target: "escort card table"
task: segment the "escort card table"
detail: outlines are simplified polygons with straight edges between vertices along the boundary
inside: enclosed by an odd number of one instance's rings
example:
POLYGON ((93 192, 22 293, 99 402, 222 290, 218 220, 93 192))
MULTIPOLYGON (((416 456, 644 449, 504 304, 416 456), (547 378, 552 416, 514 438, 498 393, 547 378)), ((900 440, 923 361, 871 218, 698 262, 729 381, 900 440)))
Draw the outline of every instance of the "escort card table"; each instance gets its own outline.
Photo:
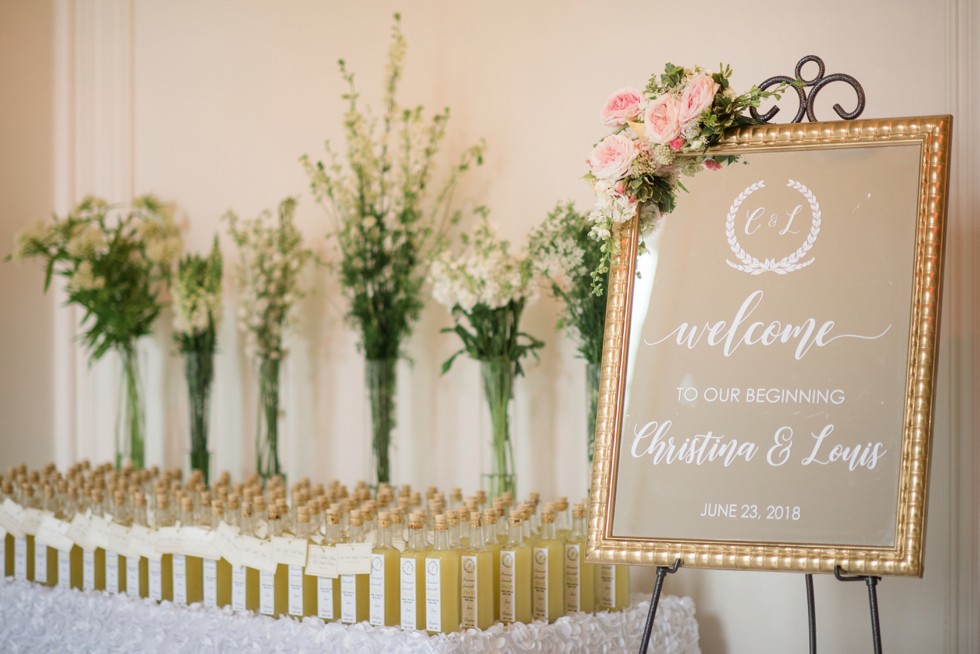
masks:
MULTIPOLYGON (((564 617, 552 624, 496 625, 488 630, 434 636, 392 628, 375 628, 364 624, 349 626, 307 618, 301 621, 287 618, 272 618, 195 605, 188 607, 104 593, 44 587, 8 578, 0 581, 0 652, 158 652, 170 654, 181 652, 210 652, 235 654, 277 652, 313 652, 366 654, 448 654, 506 652, 564 653, 637 652, 648 608, 648 601, 639 602, 626 611, 616 613, 580 614, 564 617)), ((660 654, 699 654, 698 628, 692 599, 669 596, 661 598, 649 652, 660 654)))

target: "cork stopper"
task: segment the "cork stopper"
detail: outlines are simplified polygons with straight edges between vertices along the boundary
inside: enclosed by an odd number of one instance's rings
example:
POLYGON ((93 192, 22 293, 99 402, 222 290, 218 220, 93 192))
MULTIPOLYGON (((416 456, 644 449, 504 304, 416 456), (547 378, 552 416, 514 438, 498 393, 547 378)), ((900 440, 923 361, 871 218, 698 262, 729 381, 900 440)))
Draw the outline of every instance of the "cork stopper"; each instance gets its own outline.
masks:
POLYGON ((555 502, 557 506, 559 511, 564 511, 569 507, 569 502, 567 496, 559 496, 555 502))
POLYGON ((541 519, 543 524, 554 524, 556 517, 554 511, 546 511, 542 513, 541 519))
POLYGON ((520 511, 516 511, 511 513, 509 521, 509 524, 513 526, 520 526, 523 520, 523 517, 520 511))
POLYGON ((189 497, 186 496, 181 498, 180 503, 180 509, 182 513, 191 513, 193 510, 193 500, 189 497))
POLYGON ((280 510, 279 505, 274 503, 267 509, 267 520, 280 520, 280 510))
POLYGON ((572 508, 572 512, 573 518, 578 519, 583 519, 585 516, 585 509, 584 505, 580 503, 575 503, 572 508))
MULTIPOLYGON (((117 488, 113 494, 113 500, 116 506, 123 506, 125 503, 126 491, 122 488, 117 488)), ((47 485, 45 487, 45 498, 49 498, 48 489, 51 487, 47 485)))
POLYGON ((253 515, 255 509, 254 504, 250 501, 245 501, 241 506, 241 514, 243 518, 251 518, 253 515))
POLYGON ((215 517, 222 517, 224 513, 224 503, 219 499, 215 499, 210 503, 211 509, 211 515, 215 517))
POLYGON ((147 502, 146 495, 140 491, 135 491, 132 496, 133 502, 136 507, 145 509, 147 502))
POLYGON ((403 518, 404 512, 399 508, 395 508, 389 512, 392 525, 403 525, 403 518))
POLYGON ((353 527, 361 527, 363 523, 363 515, 362 511, 356 509, 351 511, 350 516, 350 525, 353 527))
POLYGON ((158 509, 164 510, 169 508, 169 494, 160 492, 156 494, 156 502, 158 509))
POLYGON ((377 523, 378 528, 381 529, 389 528, 391 524, 390 516, 389 512, 383 511, 378 514, 377 523))
POLYGON ((435 517, 435 530, 439 531, 443 531, 447 530, 447 516, 444 514, 437 514, 435 517))
POLYGON ((340 525, 340 512, 330 507, 327 512, 327 524, 332 525, 340 525))
POLYGON ((306 507, 299 507, 296 514, 297 524, 308 524, 310 517, 309 512, 306 507))
POLYGON ((53 499, 55 490, 53 485, 49 483, 43 486, 43 495, 46 500, 53 499))
POLYGON ((477 528, 482 526, 481 516, 479 512, 470 512, 469 519, 469 523, 472 528, 477 528))
POLYGON ((235 493, 229 494, 227 499, 228 505, 228 509, 232 511, 240 510, 240 496, 235 493))
POLYGON ((445 513, 445 522, 450 526, 459 525, 459 519, 456 510, 451 510, 445 513))
POLYGON ((496 510, 492 508, 486 508, 483 512, 483 516, 486 523, 491 524, 495 523, 498 517, 498 514, 496 510))
POLYGON ((422 530, 424 523, 424 516, 417 513, 412 513, 409 519, 409 530, 422 530))

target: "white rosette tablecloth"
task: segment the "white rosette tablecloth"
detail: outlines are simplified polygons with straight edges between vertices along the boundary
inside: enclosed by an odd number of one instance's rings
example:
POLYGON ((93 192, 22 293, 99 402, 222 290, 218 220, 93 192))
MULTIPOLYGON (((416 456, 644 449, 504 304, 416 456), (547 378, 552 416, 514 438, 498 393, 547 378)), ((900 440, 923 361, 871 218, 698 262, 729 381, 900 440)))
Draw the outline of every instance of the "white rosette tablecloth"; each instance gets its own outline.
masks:
MULTIPOLYGON (((278 652, 300 653, 315 652, 373 654, 551 653, 637 652, 648 607, 646 600, 623 612, 568 615, 551 624, 537 623, 505 627, 499 624, 486 631, 472 630, 456 634, 434 636, 392 628, 376 628, 363 624, 350 626, 323 622, 318 619, 279 619, 195 605, 188 607, 104 593, 41 587, 27 582, 6 579, 0 582, 0 652, 158 652, 170 654, 181 652, 208 652, 238 654, 278 652)), ((651 654, 699 654, 698 631, 692 599, 666 596, 661 599, 650 647, 651 654)))

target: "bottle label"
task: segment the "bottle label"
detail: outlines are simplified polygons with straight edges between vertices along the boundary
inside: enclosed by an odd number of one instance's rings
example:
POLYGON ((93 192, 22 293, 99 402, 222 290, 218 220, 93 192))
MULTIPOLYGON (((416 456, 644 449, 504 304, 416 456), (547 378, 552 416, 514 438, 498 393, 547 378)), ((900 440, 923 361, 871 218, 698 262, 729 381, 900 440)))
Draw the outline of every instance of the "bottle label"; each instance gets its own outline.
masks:
POLYGON ((317 576, 317 583, 318 605, 318 617, 324 620, 334 620, 334 593, 333 578, 317 576))
POLYGON ((244 566, 239 565, 232 568, 232 607, 234 611, 246 611, 246 571, 244 566))
POLYGON ((57 559, 58 575, 58 580, 57 587, 67 589, 70 585, 70 557, 69 552, 64 552, 56 549, 55 553, 57 559))
POLYGON ((548 548, 533 548, 532 580, 532 617, 536 620, 548 620, 548 548))
POLYGON ((599 567, 600 571, 599 578, 600 584, 599 595, 602 606, 609 608, 614 607, 616 595, 616 581, 615 566, 612 564, 601 564, 599 567))
POLYGON ((461 627, 466 628, 476 628, 478 611, 478 590, 477 557, 465 555, 461 557, 461 627))
POLYGON ((94 590, 95 581, 94 550, 84 549, 83 552, 83 589, 89 591, 94 590))
POLYGON ((172 571, 173 593, 174 603, 183 606, 187 606, 186 562, 186 557, 182 554, 173 554, 172 561, 172 571))
POLYGON ((400 578, 400 602, 401 628, 405 630, 417 630, 416 613, 417 609, 416 602, 416 560, 412 558, 402 558, 400 562, 401 569, 400 578))
POLYGON ((274 615, 274 605, 275 573, 260 571, 259 596, 260 601, 259 612, 265 615, 274 615))
POLYGON ((303 580, 303 567, 299 565, 288 565, 288 613, 293 616, 302 617, 304 613, 303 580))
POLYGON ((132 597, 137 597, 139 594, 139 557, 135 556, 130 556, 126 558, 126 594, 132 597))
POLYGON ((205 607, 217 607, 217 560, 205 558, 203 561, 203 602, 205 607))
POLYGON ((357 606, 356 574, 345 574, 340 576, 341 602, 341 622, 349 624, 353 624, 357 622, 356 610, 357 606))
POLYGON ((426 558, 425 563, 426 630, 434 632, 441 632, 441 560, 437 558, 426 558))
POLYGON ((34 570, 34 577, 36 582, 43 583, 48 583, 47 572, 48 548, 46 544, 38 541, 35 537, 35 546, 34 557, 35 561, 34 570))
POLYGON ((149 595, 153 600, 162 601, 162 568, 161 560, 148 560, 148 567, 149 595))
POLYGON ((118 593, 119 587, 119 556, 114 552, 107 550, 105 553, 105 561, 106 571, 105 575, 106 591, 113 594, 118 593))
POLYGON ((564 591, 566 612, 576 612, 581 611, 580 588, 580 577, 581 573, 580 556, 580 546, 577 544, 565 544, 564 571, 564 591))
POLYGON ((384 626, 385 622, 385 558, 383 554, 372 554, 371 564, 370 585, 369 590, 370 602, 369 620, 371 625, 376 626, 384 626))
POLYGON ((514 550, 501 549, 500 554, 500 618, 502 622, 509 623, 516 622, 515 593, 515 570, 516 556, 514 550))
POLYGON ((15 578, 21 580, 27 581, 27 544, 25 535, 15 538, 14 555, 14 566, 15 578))

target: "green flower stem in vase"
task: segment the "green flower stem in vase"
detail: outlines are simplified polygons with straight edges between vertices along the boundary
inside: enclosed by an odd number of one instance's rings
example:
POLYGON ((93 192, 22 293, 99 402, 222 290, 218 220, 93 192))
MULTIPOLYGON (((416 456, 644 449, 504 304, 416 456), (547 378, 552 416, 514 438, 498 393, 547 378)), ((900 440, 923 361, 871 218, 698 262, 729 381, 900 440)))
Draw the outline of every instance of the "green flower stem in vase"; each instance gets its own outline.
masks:
POLYGON ((589 465, 593 463, 595 434, 596 428, 599 393, 600 373, 600 365, 595 363, 587 363, 586 368, 586 384, 587 416, 587 450, 589 465))
POLYGON ((256 450, 258 474, 264 481, 282 473, 278 453, 279 401, 281 358, 261 358, 259 368, 260 393, 259 398, 256 450))
POLYGON ((395 401, 397 385, 397 358, 385 358, 381 359, 366 359, 366 381, 371 411, 372 446, 375 464, 377 483, 389 483, 391 479, 390 460, 390 446, 391 434, 395 426, 395 401))
POLYGON ((116 434, 116 468, 120 469, 125 463, 129 463, 137 469, 143 469, 145 462, 145 418, 143 405, 138 351, 135 342, 126 342, 119 350, 122 366, 120 388, 120 401, 117 409, 116 434))
POLYGON ((488 480, 488 492, 493 498, 509 491, 516 495, 516 476, 513 468, 514 462, 512 444, 510 437, 510 412, 513 396, 513 387, 515 374, 513 362, 506 358, 480 361, 484 393, 490 413, 491 431, 491 454, 492 472, 488 475, 484 475, 488 480))
POLYGON ((191 444, 190 465, 192 470, 202 471, 205 484, 209 484, 209 461, 208 440, 211 388, 214 374, 213 361, 213 353, 209 351, 187 351, 184 356, 185 376, 188 388, 191 444))

